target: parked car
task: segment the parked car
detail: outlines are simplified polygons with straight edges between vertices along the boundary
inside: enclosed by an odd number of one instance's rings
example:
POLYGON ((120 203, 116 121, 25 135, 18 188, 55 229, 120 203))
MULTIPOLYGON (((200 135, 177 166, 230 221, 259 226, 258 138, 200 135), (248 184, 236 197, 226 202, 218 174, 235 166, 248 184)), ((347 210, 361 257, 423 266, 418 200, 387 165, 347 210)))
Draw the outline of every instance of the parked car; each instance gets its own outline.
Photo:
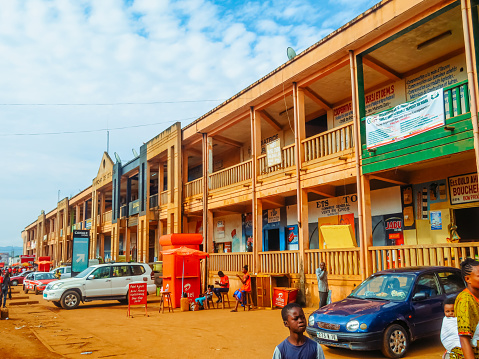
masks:
POLYGON ((29 289, 33 291, 37 294, 43 292, 48 283, 52 282, 57 280, 52 273, 48 272, 34 272, 27 275, 24 280, 23 285, 23 289, 24 293, 28 293, 29 289))
POLYGON ((310 337, 319 343, 331 347, 348 348, 354 350, 375 350, 380 349, 385 356, 391 358, 400 358, 405 355, 412 341, 430 335, 439 335, 444 314, 442 305, 445 298, 455 296, 465 288, 461 275, 460 270, 450 267, 411 267, 407 268, 385 270, 374 274, 363 282, 345 299, 328 305, 317 310, 309 316, 307 330, 310 337))
POLYGON ((29 274, 33 272, 34 271, 26 271, 22 273, 11 277, 10 276, 10 281, 12 286, 15 286, 19 284, 23 284, 24 278, 29 274))
POLYGON ((60 275, 61 275, 60 279, 72 278, 71 277, 71 266, 61 266, 49 271, 54 275, 56 274, 54 273, 58 270, 60 271, 60 275))
POLYGON ((156 289, 154 282, 154 274, 151 268, 146 263, 109 263, 91 266, 72 278, 57 281, 48 285, 43 294, 44 299, 51 302, 58 307, 62 307, 65 309, 76 309, 81 302, 87 302, 97 300, 118 300, 122 302, 128 302, 128 287, 130 283, 140 282, 147 283, 147 293, 155 293, 156 289))

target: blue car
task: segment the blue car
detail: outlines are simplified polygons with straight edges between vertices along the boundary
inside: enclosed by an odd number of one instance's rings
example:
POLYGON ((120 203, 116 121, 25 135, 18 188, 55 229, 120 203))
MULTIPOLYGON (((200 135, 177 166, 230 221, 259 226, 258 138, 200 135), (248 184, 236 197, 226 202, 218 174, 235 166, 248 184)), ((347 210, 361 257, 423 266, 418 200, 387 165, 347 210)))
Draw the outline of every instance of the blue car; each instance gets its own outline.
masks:
POLYGON ((423 337, 433 335, 439 335, 444 314, 442 304, 446 298, 455 296, 465 288, 461 275, 460 270, 450 267, 408 267, 377 272, 363 282, 345 299, 328 305, 317 310, 309 316, 307 331, 311 338, 321 344, 331 347, 348 348, 354 350, 376 350, 380 349, 385 356, 391 358, 400 358, 406 355, 410 342, 423 337))

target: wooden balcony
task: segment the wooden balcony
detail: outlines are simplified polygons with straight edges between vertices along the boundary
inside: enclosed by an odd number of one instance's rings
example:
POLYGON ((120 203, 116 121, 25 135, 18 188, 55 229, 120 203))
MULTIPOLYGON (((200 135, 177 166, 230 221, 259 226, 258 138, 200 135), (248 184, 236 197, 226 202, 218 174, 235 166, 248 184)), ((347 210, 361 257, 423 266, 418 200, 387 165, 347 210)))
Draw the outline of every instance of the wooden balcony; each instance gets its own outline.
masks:
POLYGON ((170 191, 168 190, 160 193, 160 206, 162 206, 167 204, 171 201, 169 199, 170 191))
POLYGON ((304 160, 306 162, 321 158, 354 148, 354 134, 353 123, 350 123, 343 125, 321 133, 315 136, 306 139, 302 141, 304 160))
POLYGON ((263 175, 271 173, 295 166, 295 158, 294 154, 295 148, 295 144, 291 144, 282 148, 281 153, 282 160, 280 164, 274 166, 268 167, 266 155, 259 156, 258 161, 259 175, 263 175))
POLYGON ((112 210, 105 212, 101 215, 101 222, 102 224, 113 221, 112 220, 112 210))
POLYGON ((266 252, 259 252, 260 264, 260 272, 270 274, 278 274, 299 273, 299 251, 270 251, 266 252))
POLYGON ((315 274, 316 269, 319 268, 320 262, 325 262, 327 265, 329 275, 333 276, 336 275, 346 275, 354 279, 360 279, 359 262, 359 255, 360 249, 356 247, 357 248, 310 250, 306 250, 305 263, 305 274, 315 274))
POLYGON ((372 261, 373 272, 384 270, 390 268, 395 268, 415 266, 449 266, 459 268, 462 261, 467 258, 477 258, 479 255, 479 242, 471 242, 469 243, 424 244, 419 245, 384 246, 372 247, 368 247, 372 261))
POLYGON ((218 253, 210 254, 210 260, 209 271, 226 271, 241 272, 244 265, 248 265, 248 266, 252 272, 253 258, 253 253, 243 252, 237 253, 218 253))
POLYGON ((211 191, 219 188, 224 187, 244 181, 251 180, 252 176, 252 160, 249 160, 230 167, 224 169, 209 175, 209 184, 211 191))
POLYGON ((192 197, 196 195, 204 193, 203 192, 203 178, 201 177, 193 181, 187 182, 184 187, 185 198, 192 197))

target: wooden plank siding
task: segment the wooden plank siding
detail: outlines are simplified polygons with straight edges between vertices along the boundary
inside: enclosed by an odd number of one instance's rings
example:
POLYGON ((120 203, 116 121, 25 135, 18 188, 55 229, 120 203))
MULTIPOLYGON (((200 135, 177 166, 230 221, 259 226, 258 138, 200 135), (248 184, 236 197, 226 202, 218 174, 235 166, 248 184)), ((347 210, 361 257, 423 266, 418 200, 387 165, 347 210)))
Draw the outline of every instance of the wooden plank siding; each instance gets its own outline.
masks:
POLYGON ((370 173, 394 168, 401 166, 423 161, 474 149, 473 135, 467 88, 461 105, 457 104, 460 111, 452 111, 452 91, 456 91, 456 95, 460 86, 464 86, 468 82, 464 82, 445 88, 445 97, 449 97, 449 110, 456 116, 445 119, 445 126, 453 126, 455 130, 445 130, 443 126, 409 138, 404 140, 383 146, 377 147, 374 152, 369 152, 365 144, 362 145, 362 166, 363 173, 370 173), (465 108, 466 113, 462 114, 462 108, 465 108))

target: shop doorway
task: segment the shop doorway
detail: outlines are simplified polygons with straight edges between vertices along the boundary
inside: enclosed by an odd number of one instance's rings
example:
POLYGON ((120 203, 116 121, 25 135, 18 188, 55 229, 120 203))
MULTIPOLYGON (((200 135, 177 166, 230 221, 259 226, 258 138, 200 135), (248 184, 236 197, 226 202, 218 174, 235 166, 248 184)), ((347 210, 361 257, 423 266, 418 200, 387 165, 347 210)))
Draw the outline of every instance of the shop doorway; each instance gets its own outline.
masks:
POLYGON ((269 229, 271 230, 267 230, 267 243, 268 247, 267 250, 270 251, 279 251, 280 249, 280 233, 279 229, 269 229))
POLYGON ((479 241, 479 207, 472 207, 474 208, 455 209, 454 212, 455 222, 457 226, 457 231, 461 239, 461 242, 479 241))

